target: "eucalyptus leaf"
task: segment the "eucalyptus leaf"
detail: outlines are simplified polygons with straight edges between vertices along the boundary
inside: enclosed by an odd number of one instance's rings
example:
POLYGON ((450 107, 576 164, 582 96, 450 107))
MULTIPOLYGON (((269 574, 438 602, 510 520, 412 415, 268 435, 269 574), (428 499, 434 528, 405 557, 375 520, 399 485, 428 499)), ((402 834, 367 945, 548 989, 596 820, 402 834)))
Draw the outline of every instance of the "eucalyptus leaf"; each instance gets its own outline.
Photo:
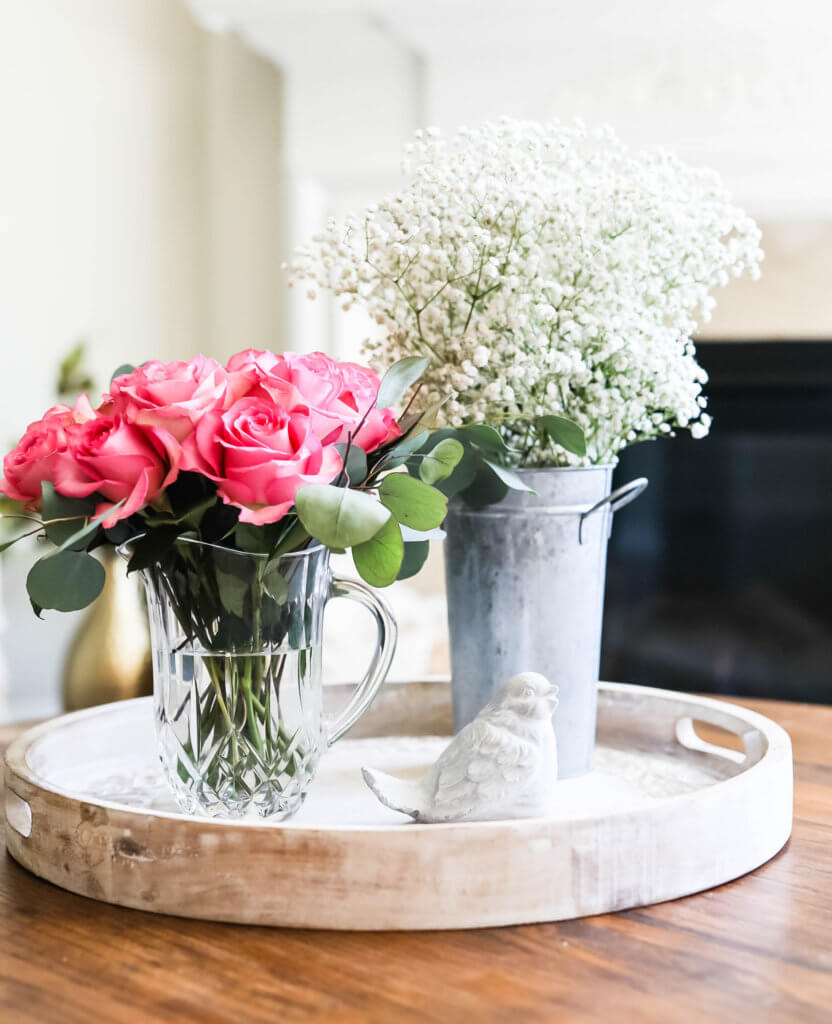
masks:
POLYGON ((531 493, 536 493, 522 479, 516 471, 487 459, 483 459, 484 464, 498 477, 498 479, 510 489, 523 491, 531 493))
POLYGON ((52 609, 64 612, 74 611, 85 607, 97 598, 103 588, 106 574, 103 565, 95 558, 84 552, 64 550, 40 559, 34 564, 27 577, 26 586, 31 601, 41 609, 52 609))
POLYGON ((24 539, 24 537, 31 535, 29 534, 25 533, 21 535, 10 540, 0 543, 0 553, 4 552, 10 548, 16 543, 20 540, 24 539))
POLYGON ((443 521, 447 512, 447 499, 440 491, 404 473, 391 473, 384 478, 379 488, 379 495, 382 502, 392 513, 399 522, 417 530, 429 530, 439 526, 443 521))
POLYGON ((376 587, 386 587, 395 581, 399 572, 404 554, 404 546, 398 522, 392 516, 373 538, 352 548, 353 561, 360 576, 369 584, 376 587))
POLYGON ((348 479, 351 484, 359 484, 366 478, 368 470, 367 457, 366 452, 361 447, 353 444, 340 443, 334 446, 341 456, 342 460, 346 459, 345 468, 348 479))
POLYGON ((401 359, 392 365, 384 375, 379 388, 376 402, 377 408, 385 408, 398 405, 404 395, 413 384, 422 376, 430 361, 428 357, 421 357, 414 356, 401 359))
POLYGON ((475 444, 485 456, 497 458, 501 461, 507 459, 512 452, 496 429, 486 424, 471 424, 456 429, 456 436, 462 440, 467 440, 475 444))
POLYGON ((423 431, 406 438, 392 449, 383 464, 383 469, 392 469, 397 468, 405 464, 410 456, 419 451, 429 439, 431 435, 429 431, 423 431))
POLYGON ((421 458, 419 468, 419 474, 422 481, 430 485, 450 477, 456 467, 464 456, 464 447, 461 442, 454 438, 445 438, 421 458))
POLYGON ((571 453, 580 456, 586 456, 586 439, 583 429, 575 422, 565 417, 551 414, 539 417, 538 422, 553 441, 571 453))
POLYGON ((112 506, 66 537, 58 546, 56 552, 46 555, 45 558, 53 558, 58 554, 70 550, 78 551, 85 547, 88 538, 92 538, 93 534, 97 531, 102 522, 125 503, 123 499, 112 506))
POLYGON ((448 478, 437 483, 437 488, 449 498, 465 490, 473 481, 482 463, 482 454, 470 444, 463 444, 464 449, 462 458, 448 478))
MULTIPOLYGON (((96 502, 90 499, 66 497, 57 492, 51 482, 43 481, 41 485, 42 495, 41 517, 44 522, 46 535, 53 544, 60 546, 77 532, 87 519, 94 516, 96 502)), ((78 546, 82 548, 86 545, 83 539, 78 546)))
POLYGON ((509 488, 495 473, 491 467, 481 462, 471 483, 459 496, 471 507, 477 509, 496 503, 502 500, 508 492, 509 488))
POLYGON ((413 529, 405 525, 400 524, 403 541, 407 544, 411 542, 420 542, 434 540, 441 541, 446 539, 446 532, 442 529, 438 527, 427 531, 413 529))
POLYGON ((419 411, 411 411, 402 416, 399 421, 400 430, 405 434, 419 425, 428 428, 434 428, 438 413, 448 400, 450 396, 446 395, 442 399, 419 411))
POLYGON ((429 544, 427 540, 412 542, 406 542, 404 546, 404 554, 397 578, 399 580, 407 579, 417 574, 425 563, 429 553, 429 544))
POLYGON ((295 496, 296 512, 301 522, 310 535, 330 548, 346 548, 366 542, 382 528, 390 517, 390 512, 372 496, 355 490, 323 484, 309 484, 298 489, 295 496))

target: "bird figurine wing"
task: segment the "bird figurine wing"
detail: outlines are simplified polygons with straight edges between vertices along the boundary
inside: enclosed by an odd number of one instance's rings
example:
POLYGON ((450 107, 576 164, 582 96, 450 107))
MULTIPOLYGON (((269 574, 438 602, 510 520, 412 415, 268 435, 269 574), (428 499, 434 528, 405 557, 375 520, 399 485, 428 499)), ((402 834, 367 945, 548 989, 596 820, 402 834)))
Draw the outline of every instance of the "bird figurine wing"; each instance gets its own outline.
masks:
POLYGON ((416 781, 401 779, 367 768, 362 768, 363 777, 371 790, 384 805, 424 823, 496 820, 504 818, 539 817, 548 813, 557 777, 557 745, 551 718, 558 689, 539 673, 525 672, 511 678, 491 703, 451 741, 434 765, 416 781))
POLYGON ((468 814, 477 807, 499 808, 508 799, 516 786, 535 772, 539 764, 540 754, 537 746, 491 719, 480 717, 465 726, 441 756, 434 768, 430 785, 433 817, 453 819, 468 814))

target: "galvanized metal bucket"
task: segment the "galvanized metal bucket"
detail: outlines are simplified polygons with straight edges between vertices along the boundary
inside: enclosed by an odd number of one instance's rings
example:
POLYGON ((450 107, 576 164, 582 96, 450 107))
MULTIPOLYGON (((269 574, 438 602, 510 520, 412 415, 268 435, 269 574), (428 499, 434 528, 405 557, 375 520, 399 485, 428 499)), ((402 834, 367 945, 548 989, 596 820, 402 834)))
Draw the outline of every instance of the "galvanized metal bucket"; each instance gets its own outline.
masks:
POLYGON ((476 511, 459 500, 452 501, 446 521, 445 559, 451 651, 454 722, 457 731, 474 718, 507 679, 522 671, 538 671, 560 687, 559 705, 554 715, 560 779, 589 772, 594 741, 607 546, 614 511, 635 499, 648 485, 641 477, 610 493, 613 465, 594 467, 519 470, 523 480, 535 493, 511 490, 501 502, 476 511))

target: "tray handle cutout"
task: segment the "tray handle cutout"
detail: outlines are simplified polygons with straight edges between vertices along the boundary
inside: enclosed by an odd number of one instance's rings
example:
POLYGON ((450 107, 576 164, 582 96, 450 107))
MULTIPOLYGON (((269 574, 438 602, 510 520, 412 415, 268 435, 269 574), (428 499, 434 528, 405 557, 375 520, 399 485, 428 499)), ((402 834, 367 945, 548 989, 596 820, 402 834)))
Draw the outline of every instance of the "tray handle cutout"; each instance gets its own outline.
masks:
POLYGON ((32 814, 30 804, 7 787, 5 795, 5 815, 7 824, 24 838, 30 838, 32 827, 32 814))
POLYGON ((729 727, 721 715, 719 721, 710 719, 701 713, 696 716, 688 716, 680 718, 676 721, 675 729, 677 741, 687 749, 718 757, 748 767, 760 759, 764 752, 764 742, 762 734, 757 729, 750 727, 742 731, 729 727), (697 731, 697 724, 705 728, 710 727, 736 736, 741 740, 743 750, 739 750, 707 741, 697 731))

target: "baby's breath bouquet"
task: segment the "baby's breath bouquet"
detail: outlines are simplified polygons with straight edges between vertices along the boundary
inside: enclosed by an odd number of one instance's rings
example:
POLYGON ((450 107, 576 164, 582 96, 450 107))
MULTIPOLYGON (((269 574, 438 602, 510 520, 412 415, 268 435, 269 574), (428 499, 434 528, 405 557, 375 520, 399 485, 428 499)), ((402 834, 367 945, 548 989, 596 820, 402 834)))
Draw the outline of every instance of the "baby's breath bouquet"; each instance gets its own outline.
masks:
POLYGON ((631 155, 609 129, 591 131, 579 124, 519 122, 506 119, 459 131, 446 142, 435 129, 418 133, 405 154, 406 184, 392 196, 342 223, 333 222, 295 257, 294 277, 342 295, 344 306, 363 305, 380 329, 366 344, 366 355, 379 366, 413 354, 431 358, 419 399, 426 408, 435 407, 438 426, 492 425, 503 441, 499 462, 531 467, 605 464, 628 444, 686 428, 697 438, 707 434, 710 422, 701 388, 707 377, 696 361, 692 336, 699 321, 708 321, 715 303, 710 290, 745 272, 758 277, 761 257, 759 228, 736 206, 714 172, 690 168, 664 150, 631 155))
POLYGON ((594 739, 606 546, 613 512, 638 494, 647 483, 637 479, 611 492, 612 465, 622 447, 684 428, 701 438, 711 426, 702 389, 706 376, 696 360, 692 336, 714 307, 711 290, 746 272, 757 277, 762 253, 756 224, 734 205, 716 174, 690 168, 662 150, 631 155, 609 130, 590 131, 579 124, 502 121, 459 131, 446 142, 436 131, 419 132, 405 154, 406 183, 396 194, 342 223, 334 222, 296 256, 293 279, 332 290, 347 308, 356 303, 367 311, 379 329, 364 350, 378 366, 405 357, 429 360, 413 405, 440 428, 428 437, 420 455, 452 436, 464 449, 454 475, 438 484, 447 495, 460 494, 448 507, 445 552, 455 725, 463 726, 493 697, 498 683, 520 671, 540 671, 561 687, 556 721, 559 778, 588 771, 594 739))

